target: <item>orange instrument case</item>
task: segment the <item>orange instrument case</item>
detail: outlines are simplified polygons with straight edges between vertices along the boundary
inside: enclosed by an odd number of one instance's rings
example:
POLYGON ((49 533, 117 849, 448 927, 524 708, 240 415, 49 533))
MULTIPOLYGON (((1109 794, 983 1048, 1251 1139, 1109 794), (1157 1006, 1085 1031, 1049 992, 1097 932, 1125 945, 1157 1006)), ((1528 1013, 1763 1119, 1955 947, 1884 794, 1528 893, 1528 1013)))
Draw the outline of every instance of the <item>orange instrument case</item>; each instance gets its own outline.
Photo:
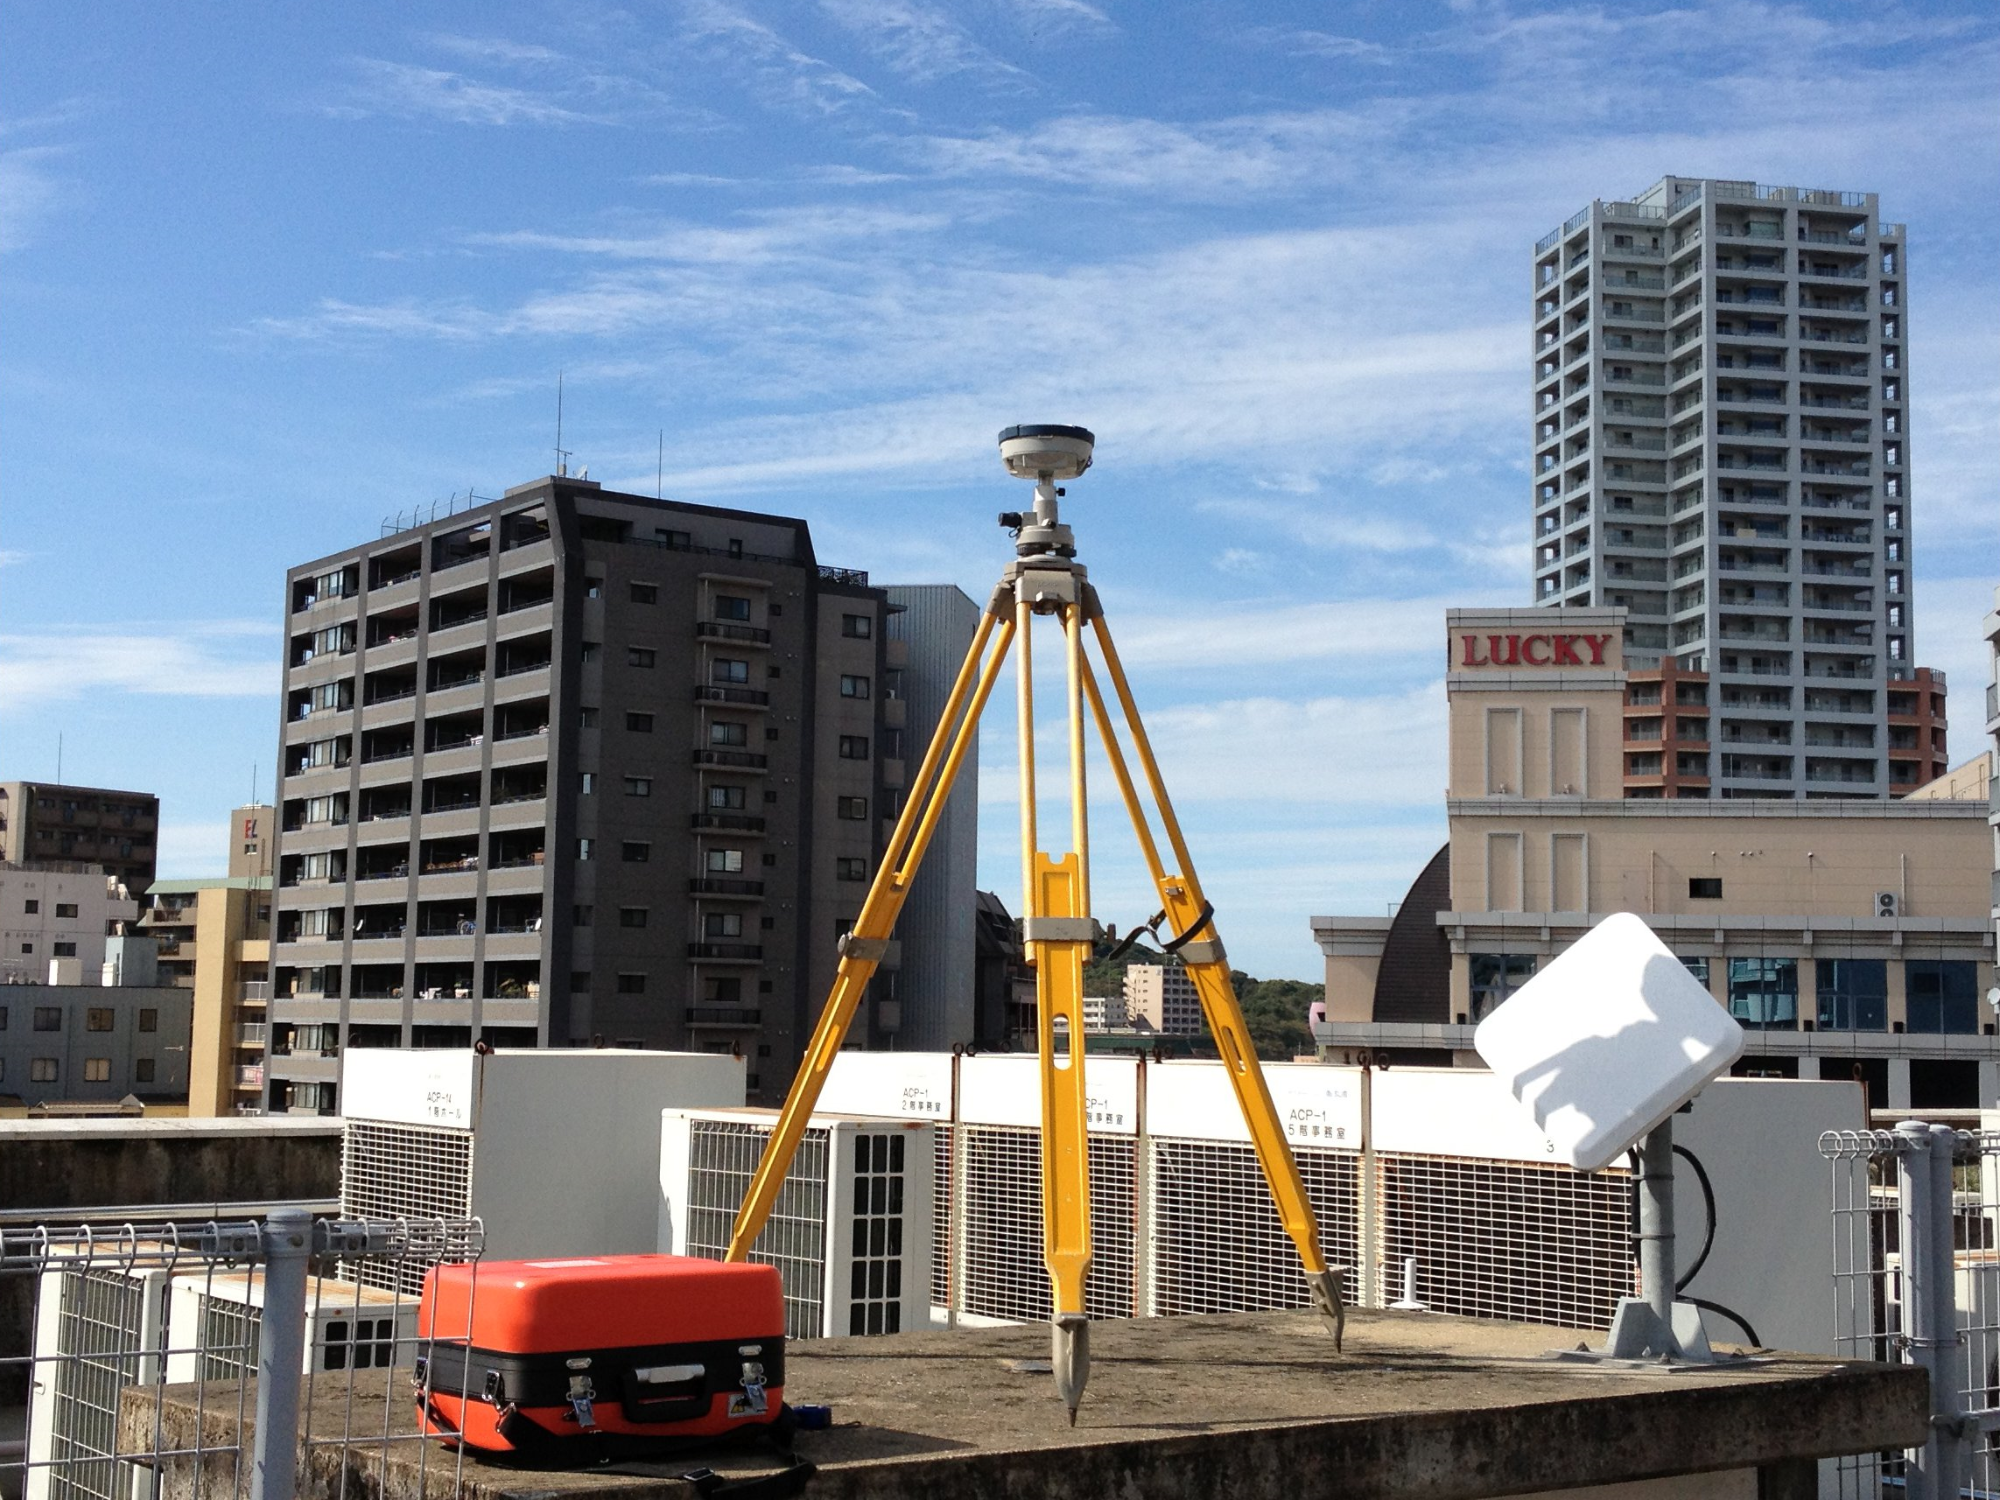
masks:
POLYGON ((629 1451, 768 1429, 783 1413, 785 1311, 777 1268, 663 1254, 438 1265, 427 1272, 419 1314, 418 1412, 421 1430, 483 1451, 548 1459, 557 1450, 605 1447, 629 1451))

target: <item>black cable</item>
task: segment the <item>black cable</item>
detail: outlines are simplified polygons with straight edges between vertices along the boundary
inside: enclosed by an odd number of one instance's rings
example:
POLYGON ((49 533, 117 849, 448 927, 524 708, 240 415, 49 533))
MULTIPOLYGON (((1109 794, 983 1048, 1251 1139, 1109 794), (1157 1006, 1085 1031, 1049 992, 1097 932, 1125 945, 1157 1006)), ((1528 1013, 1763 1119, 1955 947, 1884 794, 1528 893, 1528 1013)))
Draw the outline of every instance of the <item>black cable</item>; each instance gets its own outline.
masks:
MULTIPOLYGON (((1698 1158, 1684 1146, 1677 1143, 1673 1148, 1674 1154, 1685 1158, 1693 1168, 1702 1191, 1707 1219, 1707 1231, 1701 1250, 1685 1274, 1677 1280, 1675 1289, 1677 1293, 1685 1289, 1698 1273, 1713 1248, 1718 1225, 1716 1202, 1711 1182, 1698 1158)), ((1742 1322, 1731 1314, 1732 1321, 1742 1322)), ((1748 1325, 1743 1325, 1748 1332, 1748 1325)))
MULTIPOLYGON (((1704 1265, 1714 1246, 1719 1224, 1719 1216, 1712 1183, 1698 1157, 1683 1145, 1676 1143, 1673 1148, 1674 1154, 1685 1158, 1693 1169, 1702 1192, 1707 1223, 1703 1244, 1691 1267, 1676 1280, 1675 1288, 1676 1298, 1687 1302, 1699 1309, 1715 1313, 1740 1327, 1748 1337, 1751 1346, 1762 1347, 1762 1341, 1746 1318, 1723 1305, 1700 1297, 1681 1295, 1704 1265)), ((1634 1174, 1629 1197, 1631 1221, 1634 1226, 1631 1244, 1636 1259, 1639 1242, 1636 1226, 1639 1218, 1640 1156, 1636 1148, 1630 1154, 1634 1174)))
POLYGON ((1699 1297, 1688 1297, 1684 1299, 1699 1309, 1715 1313, 1738 1325, 1747 1334, 1750 1345, 1760 1348, 1764 1345, 1753 1327, 1742 1316, 1719 1304, 1699 1297))

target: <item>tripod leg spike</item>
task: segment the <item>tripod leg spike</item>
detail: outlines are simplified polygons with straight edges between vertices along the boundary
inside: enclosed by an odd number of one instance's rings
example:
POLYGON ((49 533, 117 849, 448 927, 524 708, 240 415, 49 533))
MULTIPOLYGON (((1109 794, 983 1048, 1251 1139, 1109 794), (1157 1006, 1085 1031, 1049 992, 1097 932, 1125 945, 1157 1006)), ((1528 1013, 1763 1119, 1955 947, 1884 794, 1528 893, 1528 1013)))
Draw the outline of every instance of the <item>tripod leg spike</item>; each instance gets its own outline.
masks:
POLYGON ((1345 1266, 1333 1266, 1306 1277, 1314 1309, 1321 1315, 1333 1337, 1336 1351, 1342 1351, 1344 1335, 1344 1283, 1346 1270, 1345 1266))
POLYGON ((1089 1321, 1085 1314, 1059 1313, 1051 1319, 1052 1341, 1052 1366, 1058 1393, 1066 1405, 1069 1425, 1075 1427, 1077 1412, 1090 1374, 1089 1321))

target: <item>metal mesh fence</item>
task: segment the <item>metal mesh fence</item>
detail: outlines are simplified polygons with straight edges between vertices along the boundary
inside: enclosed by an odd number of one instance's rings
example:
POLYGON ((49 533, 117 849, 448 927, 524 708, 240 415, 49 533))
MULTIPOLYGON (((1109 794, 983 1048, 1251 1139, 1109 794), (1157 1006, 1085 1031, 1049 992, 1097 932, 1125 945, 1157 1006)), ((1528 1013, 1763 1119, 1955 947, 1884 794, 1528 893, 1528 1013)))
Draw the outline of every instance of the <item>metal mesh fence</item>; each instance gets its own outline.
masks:
POLYGON ((1631 1235, 1630 1173, 1617 1167, 1589 1175, 1556 1165, 1385 1153, 1378 1157, 1381 1251, 1387 1267, 1400 1268, 1409 1257, 1417 1259, 1421 1299, 1435 1312, 1583 1328, 1607 1327, 1619 1297, 1636 1294, 1631 1235))
MULTIPOLYGON (((1157 1138, 1150 1141, 1152 1168, 1152 1313, 1168 1315, 1304 1307, 1309 1301, 1296 1249, 1280 1222, 1252 1147, 1238 1143, 1157 1138)), ((1352 1264, 1355 1256, 1358 1213, 1358 1157, 1353 1153, 1298 1147, 1293 1152, 1321 1229, 1322 1245, 1331 1264, 1352 1264)))
MULTIPOLYGON (((963 1218, 966 1251, 960 1279, 959 1310, 981 1316, 1022 1321, 1046 1320, 1050 1315, 1051 1301, 1043 1248, 1040 1133, 1030 1129, 961 1125, 958 1146, 965 1152, 963 1218)), ((1085 1310, 1094 1318, 1120 1318, 1134 1315, 1135 1234, 1134 1143, 1130 1137, 1093 1135, 1088 1138, 1093 1256, 1085 1293, 1085 1310)))
MULTIPOLYGON (((301 1399, 278 1419, 298 1427, 296 1446, 274 1434, 267 1446, 312 1471, 323 1493, 349 1493, 349 1480, 367 1468, 378 1470, 373 1492, 387 1490, 379 1471, 401 1465, 422 1489, 425 1473, 441 1467, 457 1481, 459 1461, 419 1430, 410 1376, 418 1357, 418 1299, 402 1290, 441 1261, 477 1263, 482 1233, 472 1221, 313 1221, 296 1212, 276 1230, 253 1222, 127 1226, 112 1232, 38 1230, 0 1234, 0 1285, 30 1283, 30 1352, 0 1361, 24 1374, 30 1397, 19 1454, 0 1452, 0 1492, 30 1500, 234 1500, 252 1493, 252 1427, 258 1380, 297 1362, 301 1399), (343 1267, 366 1269, 373 1285, 337 1277, 343 1267), (281 1278, 272 1269, 280 1257, 290 1268, 281 1278)), ((465 1327, 424 1330, 436 1344, 464 1346, 469 1340, 469 1308, 465 1327)))

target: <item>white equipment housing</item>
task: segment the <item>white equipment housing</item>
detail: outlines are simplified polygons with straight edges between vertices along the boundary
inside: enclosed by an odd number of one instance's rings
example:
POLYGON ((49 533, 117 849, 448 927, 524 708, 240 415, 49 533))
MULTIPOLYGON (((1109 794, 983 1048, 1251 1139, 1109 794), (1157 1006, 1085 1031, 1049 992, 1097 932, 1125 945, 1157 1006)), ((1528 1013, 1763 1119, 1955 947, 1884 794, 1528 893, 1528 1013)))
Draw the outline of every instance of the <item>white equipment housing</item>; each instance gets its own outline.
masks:
MULTIPOLYGON (((927 1123, 820 1114, 812 1116, 769 1220, 748 1258, 778 1267, 784 1284, 789 1339, 905 1332, 929 1326, 935 1171, 934 1129, 927 1123)), ((775 1110, 664 1110, 661 1115, 656 1249, 664 1253, 723 1258, 736 1214, 777 1117, 775 1110)))
MULTIPOLYGON (((745 1096, 745 1061, 729 1055, 609 1049, 503 1049, 484 1054, 470 1050, 351 1049, 345 1056, 342 1097, 346 1118, 341 1177, 342 1212, 347 1218, 482 1219, 485 1260, 651 1252, 655 1247, 659 1111, 668 1107, 741 1106, 745 1096)), ((365 1280, 419 1291, 423 1265, 371 1261, 359 1272, 365 1280)))

